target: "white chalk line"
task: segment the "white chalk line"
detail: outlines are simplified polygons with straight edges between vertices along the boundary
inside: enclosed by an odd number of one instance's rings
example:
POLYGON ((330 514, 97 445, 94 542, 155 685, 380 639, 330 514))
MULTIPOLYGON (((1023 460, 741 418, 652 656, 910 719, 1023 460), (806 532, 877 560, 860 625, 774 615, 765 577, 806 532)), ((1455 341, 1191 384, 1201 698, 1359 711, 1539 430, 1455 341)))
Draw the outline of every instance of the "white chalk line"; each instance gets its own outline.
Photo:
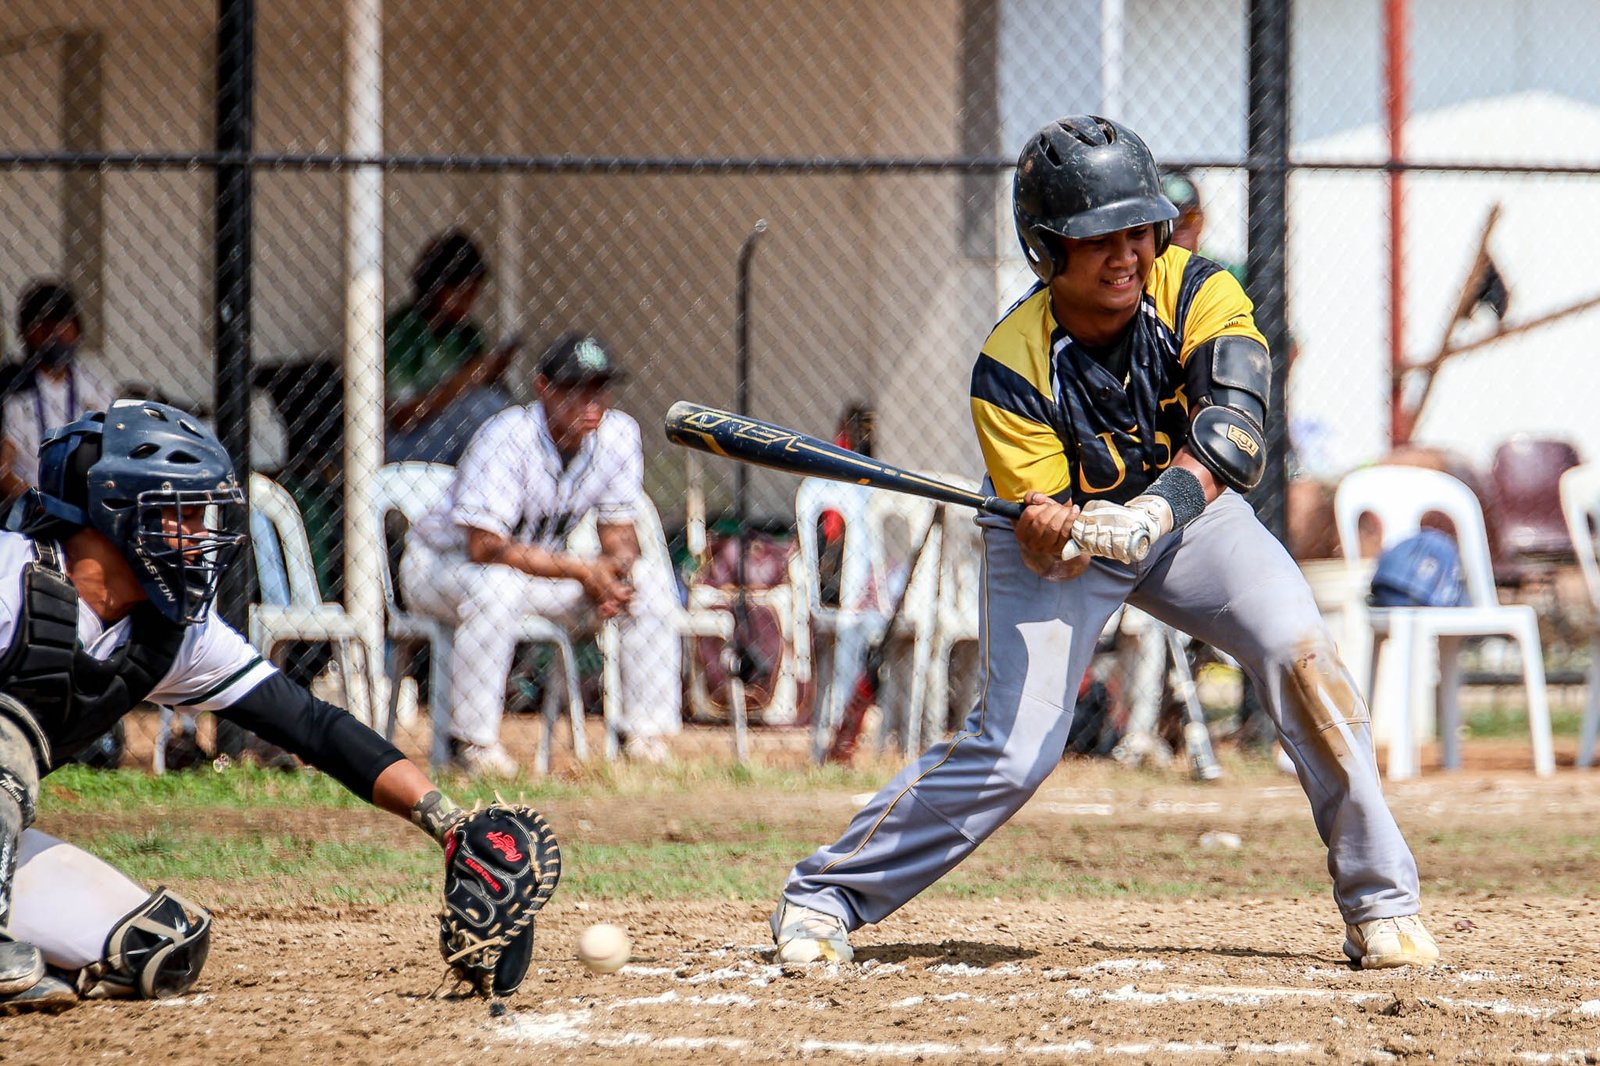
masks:
MULTIPOLYGON (((1393 993, 1380 990, 1340 990, 1285 986, 1207 986, 1170 988, 1160 991, 1146 991, 1129 984, 1114 989, 1070 988, 1055 993, 1065 1000, 1151 1007, 1204 1003, 1225 1006, 1262 1006, 1269 1002, 1296 999, 1335 1001, 1357 1004, 1391 997, 1393 993)), ((1460 998, 1435 994, 1418 996, 1419 1001, 1463 1010, 1546 1019, 1568 1010, 1584 1016, 1600 1016, 1600 1000, 1588 1001, 1571 1008, 1564 1005, 1519 1003, 1504 999, 1486 1000, 1460 998)), ((709 996, 686 995, 671 990, 655 995, 620 999, 598 1004, 609 1011, 674 1003, 689 1006, 746 1007, 756 1009, 795 1007, 791 999, 761 1000, 739 993, 723 993, 709 996)), ((1039 991, 1012 993, 997 997, 960 991, 909 996, 888 1005, 892 1008, 907 1009, 929 1003, 969 1002, 975 1005, 1010 1005, 1047 999, 1049 994, 1039 991)))
MULTIPOLYGON (((621 977, 668 978, 689 985, 742 982, 753 988, 764 988, 783 977, 784 966, 766 961, 772 950, 763 946, 752 946, 737 950, 748 957, 730 960, 731 964, 701 972, 686 972, 687 966, 648 966, 629 963, 618 972, 621 977)), ((1036 973, 1051 982, 1072 977, 1085 978, 1121 974, 1167 972, 1172 966, 1154 958, 1122 957, 1105 959, 1073 968, 1044 968, 1036 973)), ((923 972, 938 978, 976 980, 991 977, 1026 976, 1037 971, 1023 963, 1005 962, 985 966, 960 962, 927 964, 923 972)), ((906 964, 868 960, 854 965, 819 964, 815 972, 824 978, 865 980, 908 972, 906 964)), ((1523 975, 1485 970, 1447 970, 1436 975, 1459 985, 1474 985, 1490 982, 1526 980, 1523 975)), ((1302 972, 1307 981, 1333 981, 1353 978, 1352 970, 1311 965, 1302 972)), ((1312 985, 1300 990, 1309 995, 1329 991, 1312 985)), ((726 958, 733 950, 712 951, 713 957, 726 958)), ((1179 972, 1195 970, 1193 966, 1182 966, 1179 972)))
MULTIPOLYGON (((1072 1057, 1093 1055, 1144 1056, 1156 1052, 1174 1055, 1192 1054, 1208 1056, 1242 1054, 1304 1056, 1319 1052, 1311 1043, 1183 1042, 1098 1044, 1088 1040, 1054 1043, 1027 1042, 970 1044, 932 1041, 907 1042, 855 1041, 805 1039, 789 1046, 800 1054, 828 1053, 867 1058, 916 1058, 950 1056, 1022 1054, 1034 1057, 1072 1057)), ((585 1031, 593 1012, 579 1011, 543 1015, 518 1013, 486 1026, 490 1031, 504 1040, 546 1046, 746 1051, 752 1047, 751 1039, 725 1036, 660 1036, 635 1030, 611 1035, 585 1031)), ((781 1049, 762 1041, 763 1051, 781 1049)))
MULTIPOLYGON (((576 1010, 546 1014, 520 1013, 487 1026, 502 1039, 548 1045, 742 1052, 754 1046, 750 1039, 732 1036, 659 1035, 630 1028, 625 1032, 603 1031, 592 1025, 596 1015, 671 1005, 686 1008, 827 1011, 838 1007, 832 1000, 760 998, 740 992, 695 993, 672 991, 598 1002, 592 997, 572 1000, 576 1010)), ((1128 984, 1115 988, 1065 987, 992 996, 964 991, 911 995, 888 1004, 891 1009, 912 1010, 930 1004, 1010 1005, 1051 999, 1155 1008, 1196 1003, 1241 1007, 1296 1000, 1357 1004, 1394 995, 1383 989, 1336 989, 1300 986, 1170 986, 1154 992, 1128 984)), ((924 1041, 888 1043, 807 1039, 791 1046, 797 1054, 828 1052, 844 1056, 902 1058, 1016 1054, 1037 1057, 1184 1055, 1223 1056, 1242 1054, 1299 1057, 1321 1052, 1307 1043, 1189 1042, 1184 1041, 1103 1043, 1082 1040, 1059 1043, 1032 1041, 1007 1044, 924 1041)), ((640 978, 669 976, 682 985, 739 982, 761 989, 782 976, 783 967, 764 962, 764 948, 739 949, 755 958, 726 959, 733 964, 693 974, 678 968, 629 965, 620 974, 640 978)), ((1588 1017, 1600 1016, 1600 999, 1564 1004, 1514 1002, 1506 999, 1469 999, 1434 994, 1417 996, 1420 1002, 1458 1009, 1546 1020, 1565 1011, 1588 1017)), ((937 963, 925 970, 937 980, 979 983, 986 977, 1013 977, 1034 972, 1024 965, 1008 962, 987 967, 961 963, 937 963)), ((1044 970, 1041 974, 1081 977, 1162 972, 1167 965, 1147 958, 1111 958, 1071 970, 1044 970)), ((833 964, 815 967, 814 976, 824 981, 859 979, 907 971, 905 965, 871 962, 856 966, 833 964)), ((1488 971, 1466 971, 1450 975, 1459 984, 1478 984, 1506 976, 1488 971)), ((1584 1052, 1524 1052, 1518 1057, 1532 1062, 1559 1061, 1584 1052)), ((1309 979, 1347 977, 1341 970, 1308 969, 1309 979)))

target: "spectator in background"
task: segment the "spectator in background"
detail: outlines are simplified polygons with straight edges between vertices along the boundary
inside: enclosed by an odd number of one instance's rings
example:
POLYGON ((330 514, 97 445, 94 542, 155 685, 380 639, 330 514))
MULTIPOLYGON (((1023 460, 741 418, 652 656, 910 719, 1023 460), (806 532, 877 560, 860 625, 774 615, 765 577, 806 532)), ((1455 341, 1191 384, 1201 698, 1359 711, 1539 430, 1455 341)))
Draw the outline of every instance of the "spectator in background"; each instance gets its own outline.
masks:
POLYGON ((388 424, 387 460, 417 460, 455 464, 475 430, 512 401, 497 385, 518 345, 513 340, 491 350, 479 325, 471 317, 489 270, 479 247, 460 230, 451 230, 431 240, 421 253, 411 275, 413 290, 410 300, 387 318, 385 333, 388 424))
POLYGON ((17 322, 23 358, 10 375, 0 407, 0 492, 7 506, 37 482, 39 448, 47 430, 74 421, 87 411, 106 409, 116 394, 93 368, 77 360, 84 325, 74 295, 65 284, 39 280, 24 291, 19 300, 17 322))
POLYGON ((505 409, 482 427, 465 450, 446 501, 407 533, 400 574, 401 589, 412 609, 454 624, 452 758, 467 773, 510 777, 518 766, 499 741, 507 680, 513 663, 519 620, 530 613, 587 628, 596 620, 620 620, 621 714, 625 756, 658 764, 671 757, 662 738, 681 730, 681 642, 673 618, 677 593, 670 569, 642 558, 634 520, 636 508, 649 505, 642 488, 643 460, 639 426, 630 416, 610 409, 609 385, 618 375, 605 349, 591 336, 571 334, 558 341, 540 361, 535 380, 537 403, 505 409), (599 556, 576 556, 566 547, 570 531, 592 510, 598 513, 599 556))
POLYGON ((1188 170, 1178 169, 1164 172, 1162 176, 1163 192, 1179 211, 1179 217, 1174 221, 1171 243, 1199 254, 1217 263, 1230 273, 1243 284, 1246 278, 1243 265, 1229 261, 1201 248, 1206 219, 1198 185, 1192 173, 1188 170))

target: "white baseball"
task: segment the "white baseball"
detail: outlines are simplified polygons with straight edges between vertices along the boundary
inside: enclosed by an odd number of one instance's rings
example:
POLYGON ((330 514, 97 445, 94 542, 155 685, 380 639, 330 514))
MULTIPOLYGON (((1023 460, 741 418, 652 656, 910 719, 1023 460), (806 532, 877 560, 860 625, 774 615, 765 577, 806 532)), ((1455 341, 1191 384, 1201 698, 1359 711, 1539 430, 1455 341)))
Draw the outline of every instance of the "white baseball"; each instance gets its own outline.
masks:
POLYGON ((580 960, 589 970, 598 973, 614 973, 629 961, 631 954, 631 943, 625 931, 618 926, 607 923, 598 923, 588 927, 579 938, 577 954, 580 960))

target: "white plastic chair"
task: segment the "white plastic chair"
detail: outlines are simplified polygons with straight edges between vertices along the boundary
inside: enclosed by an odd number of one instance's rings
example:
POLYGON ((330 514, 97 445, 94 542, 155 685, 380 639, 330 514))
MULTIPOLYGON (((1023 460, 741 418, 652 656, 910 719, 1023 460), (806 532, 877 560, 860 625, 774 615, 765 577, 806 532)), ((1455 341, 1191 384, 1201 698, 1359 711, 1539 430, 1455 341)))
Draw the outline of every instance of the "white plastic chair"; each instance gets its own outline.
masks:
MULTIPOLYGON (((433 736, 430 757, 434 766, 443 767, 449 759, 448 739, 451 716, 451 658, 455 627, 439 620, 402 610, 399 606, 386 560, 382 570, 388 636, 396 651, 389 673, 390 697, 384 732, 392 738, 402 679, 418 645, 429 646, 429 700, 433 736)), ((373 487, 371 519, 388 560, 386 515, 396 511, 413 524, 446 499, 455 470, 448 465, 417 462, 389 463, 379 470, 373 487)), ((588 758, 575 654, 565 630, 549 620, 531 614, 522 618, 519 641, 554 645, 564 684, 564 693, 571 724, 574 753, 581 762, 588 758)), ((544 708, 544 735, 535 766, 540 773, 548 773, 560 706, 555 686, 546 685, 544 708)))
MULTIPOLYGON (((891 519, 904 520, 913 551, 932 517, 932 504, 914 497, 874 491, 863 486, 806 477, 796 492, 796 525, 801 548, 798 593, 803 599, 809 629, 831 642, 831 653, 818 659, 819 690, 813 721, 813 758, 820 763, 842 717, 869 646, 882 637, 892 608, 893 591, 888 586, 884 531, 891 519), (822 604, 818 523, 828 510, 840 515, 844 526, 838 606, 822 604)), ((909 577, 905 605, 895 635, 908 641, 913 655, 904 717, 886 714, 878 740, 881 749, 891 729, 899 728, 908 753, 920 746, 925 675, 931 662, 939 530, 935 532, 922 561, 909 577)), ((879 705, 886 708, 900 701, 894 699, 894 672, 886 670, 879 705)))
MULTIPOLYGON (((1600 618, 1600 563, 1597 559, 1595 535, 1600 529, 1600 463, 1588 463, 1565 471, 1558 484, 1564 518, 1596 615, 1600 618)), ((1576 766, 1585 769, 1593 765, 1597 736, 1600 731, 1600 631, 1590 637, 1590 659, 1587 678, 1587 699, 1581 728, 1576 766)))
POLYGON ((813 759, 822 762, 829 740, 842 718, 853 680, 869 644, 880 636, 886 620, 876 607, 883 568, 882 554, 874 550, 875 539, 869 535, 871 488, 822 479, 804 478, 796 491, 796 528, 800 545, 801 581, 798 589, 810 631, 819 637, 816 662, 818 685, 813 721, 813 759), (824 512, 838 513, 844 526, 839 578, 839 605, 823 604, 820 565, 821 546, 817 526, 824 512), (846 674, 846 684, 841 684, 841 664, 846 674), (820 645, 832 645, 825 656, 820 645))
MULTIPOLYGON (((799 718, 805 686, 811 681, 811 646, 808 623, 797 589, 801 568, 796 555, 790 560, 785 581, 772 587, 746 590, 746 606, 753 609, 767 608, 776 616, 783 648, 782 659, 772 680, 772 690, 762 713, 763 723, 778 725, 791 724, 799 718)), ((687 586, 688 611, 732 615, 739 602, 738 589, 695 582, 687 586)), ((686 657, 688 706, 694 714, 703 716, 710 713, 711 695, 706 674, 698 658, 691 654, 686 657)), ((733 694, 730 686, 729 701, 731 710, 733 694)))
POLYGON ((369 725, 374 722, 373 694, 375 690, 371 655, 358 627, 341 604, 323 600, 300 510, 287 490, 261 473, 252 473, 249 480, 251 510, 270 525, 272 538, 253 537, 253 547, 258 573, 281 575, 279 595, 267 597, 267 582, 263 582, 264 599, 281 599, 281 586, 287 585, 287 602, 262 602, 248 607, 248 639, 269 660, 277 645, 289 641, 326 642, 332 645, 348 709, 369 725))
MULTIPOLYGON (((978 642, 982 585, 983 533, 970 509, 950 506, 945 512, 941 537, 939 559, 941 570, 937 591, 932 647, 926 685, 926 703, 923 713, 923 738, 927 743, 942 738, 948 731, 950 720, 950 662, 955 649, 963 644, 978 642)), ((949 483, 976 488, 974 484, 958 479, 949 483)), ((941 480, 949 480, 947 476, 933 475, 941 480)))
MULTIPOLYGON (((601 623, 597 636, 602 662, 602 702, 606 731, 606 757, 613 760, 619 754, 621 712, 620 633, 615 619, 601 623)), ((642 561, 670 575, 673 568, 660 517, 652 501, 645 497, 636 506, 633 523, 642 561)), ((680 606, 674 611, 674 623, 682 638, 708 637, 730 642, 735 634, 733 615, 696 605, 692 600, 687 608, 680 606)), ((741 765, 748 760, 747 714, 743 682, 736 676, 730 678, 729 696, 733 720, 735 758, 741 765)), ((577 554, 592 555, 599 553, 597 513, 590 511, 568 537, 567 548, 577 554)))
POLYGON ((869 518, 878 554, 885 560, 887 595, 880 608, 886 616, 893 610, 895 595, 903 584, 901 611, 895 624, 894 643, 910 655, 905 671, 884 670, 881 704, 885 709, 899 702, 903 708, 896 716, 885 716, 880 748, 890 728, 897 728, 906 753, 921 754, 929 676, 931 672, 943 579, 941 567, 944 531, 951 508, 946 506, 943 519, 936 518, 936 505, 926 500, 905 494, 877 491, 869 498, 869 518), (906 554, 903 565, 913 568, 901 575, 898 583, 887 579, 887 545, 891 543, 890 526, 900 523, 906 554), (901 675, 909 680, 902 694, 895 682, 901 675), (920 558, 912 558, 927 535, 920 558))
POLYGON ((1477 499, 1465 484, 1442 472, 1415 467, 1381 466, 1358 470, 1345 477, 1335 493, 1335 511, 1343 552, 1349 566, 1360 566, 1359 518, 1370 512, 1381 524, 1384 549, 1418 532, 1425 514, 1439 511, 1454 524, 1469 603, 1463 607, 1364 608, 1372 635, 1368 691, 1374 714, 1395 714, 1389 734, 1388 775, 1392 779, 1415 776, 1418 770, 1414 713, 1427 704, 1427 688, 1439 672, 1434 694, 1446 768, 1459 766, 1459 650, 1464 637, 1504 635, 1518 642, 1522 654, 1534 767, 1540 775, 1553 773, 1554 763, 1541 645, 1535 612, 1528 605, 1501 605, 1496 594, 1483 515, 1477 499), (1379 650, 1386 638, 1401 667, 1399 693, 1376 692, 1379 650))

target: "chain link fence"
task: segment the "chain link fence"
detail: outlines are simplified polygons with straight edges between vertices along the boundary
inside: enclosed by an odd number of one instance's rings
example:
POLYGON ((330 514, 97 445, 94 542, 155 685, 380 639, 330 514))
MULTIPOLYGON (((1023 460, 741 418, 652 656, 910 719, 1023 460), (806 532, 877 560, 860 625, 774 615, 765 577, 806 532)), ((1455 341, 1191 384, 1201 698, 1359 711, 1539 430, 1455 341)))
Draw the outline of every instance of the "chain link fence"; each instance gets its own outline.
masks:
MULTIPOLYGON (((1580 4, 1243 3, 1238 0, 890 0, 875 4, 773 3, 292 3, 40 0, 0 11, 0 290, 10 391, 2 415, 24 482, 41 426, 118 394, 163 398, 209 418, 242 465, 287 490, 300 519, 276 530, 257 512, 258 564, 221 601, 230 622, 249 632, 248 603, 285 604, 306 593, 296 567, 308 561, 316 599, 349 608, 350 639, 284 642, 271 651, 292 675, 334 699, 386 707, 385 670, 408 645, 383 637, 385 586, 413 611, 400 561, 405 522, 371 522, 382 462, 459 463, 472 433, 497 411, 541 399, 536 367, 563 336, 593 336, 622 372, 610 399, 641 428, 643 482, 672 572, 664 616, 711 634, 736 601, 728 537, 747 531, 749 717, 758 725, 805 724, 832 675, 797 589, 795 480, 692 456, 666 444, 659 427, 671 402, 690 397, 868 448, 887 461, 975 482, 982 469, 965 402, 971 362, 993 320, 1032 281, 1010 226, 1010 166, 1025 136, 1056 115, 1090 110, 1118 116, 1186 177, 1204 221, 1198 247, 1243 275, 1287 371, 1288 475, 1257 502, 1308 565, 1333 556, 1331 485, 1410 438, 1414 454, 1472 479, 1486 503, 1501 577, 1534 590, 1558 646, 1580 588, 1544 564, 1572 558, 1552 529, 1553 463, 1588 460, 1600 444, 1588 409, 1595 179, 1600 173, 1600 95, 1587 71, 1597 32, 1580 4), (65 379, 18 329, 23 292, 45 279, 73 292, 82 341, 65 379), (1386 79, 1387 18, 1406 7, 1404 85, 1386 79), (1517 470, 1502 448, 1523 433, 1551 443, 1517 470), (1391 109, 1406 113, 1398 145, 1389 134, 1391 109), (1436 370, 1397 375, 1396 358, 1436 370), (1503 512, 1536 497, 1535 517, 1503 512)), ((689 721, 727 722, 730 666, 709 637, 680 642, 676 630, 611 649, 625 676, 653 655, 689 721)), ((511 756, 527 764, 548 747, 543 712, 567 712, 552 644, 520 641, 494 702, 511 756)), ((400 740, 414 754, 429 751, 427 701, 492 688, 498 665, 432 663, 420 640, 400 702, 400 740)), ((971 647, 935 608, 961 600, 958 532, 934 549, 952 564, 922 611, 954 646, 953 683, 919 699, 926 734, 948 729, 970 699, 971 647)), ((540 604, 570 629, 577 686, 592 720, 605 705, 606 637, 571 596, 540 604)), ((869 606, 891 606, 929 514, 899 514, 869 606)), ((582 464, 556 450, 537 458, 559 517, 582 464)), ((624 675, 611 709, 638 734, 654 730, 624 675)), ((139 719, 134 759, 158 761, 153 714, 139 719)), ((821 586, 844 583, 823 522, 821 586)), ((1101 676, 1138 695, 1112 653, 1101 676)), ((421 480, 392 501, 420 515, 421 480)))

